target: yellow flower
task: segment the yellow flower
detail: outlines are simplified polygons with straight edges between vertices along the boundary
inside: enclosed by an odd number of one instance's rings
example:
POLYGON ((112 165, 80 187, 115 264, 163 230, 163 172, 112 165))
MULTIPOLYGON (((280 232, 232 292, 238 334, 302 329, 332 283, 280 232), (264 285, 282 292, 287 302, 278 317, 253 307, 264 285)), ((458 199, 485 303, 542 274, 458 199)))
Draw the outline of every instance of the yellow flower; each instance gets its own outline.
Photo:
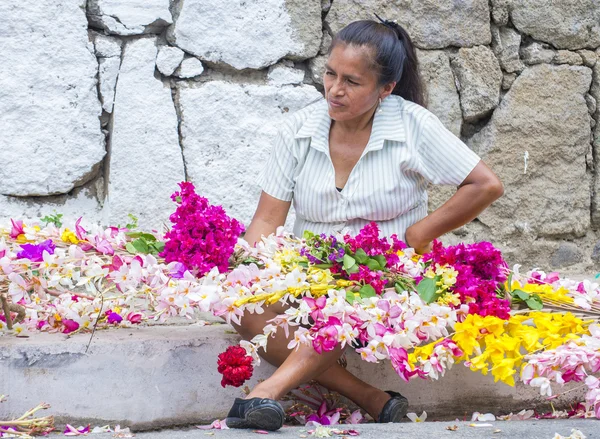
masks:
POLYGON ((442 305, 450 305, 459 306, 460 304, 460 295, 447 292, 438 299, 437 302, 438 303, 442 305))
POLYGON ((506 358, 502 360, 491 369, 492 374, 494 377, 495 382, 501 381, 509 385, 514 387, 515 383, 514 376, 516 372, 515 367, 515 359, 511 358, 506 358))
POLYGON ((530 294, 535 293, 539 295, 542 299, 546 299, 557 302, 566 303, 573 303, 574 299, 568 295, 568 290, 562 287, 555 290, 551 285, 547 284, 529 284, 529 283, 522 286, 516 287, 530 294))
POLYGON ((66 227, 61 236, 62 241, 66 242, 67 243, 77 244, 80 242, 77 238, 75 233, 66 227))

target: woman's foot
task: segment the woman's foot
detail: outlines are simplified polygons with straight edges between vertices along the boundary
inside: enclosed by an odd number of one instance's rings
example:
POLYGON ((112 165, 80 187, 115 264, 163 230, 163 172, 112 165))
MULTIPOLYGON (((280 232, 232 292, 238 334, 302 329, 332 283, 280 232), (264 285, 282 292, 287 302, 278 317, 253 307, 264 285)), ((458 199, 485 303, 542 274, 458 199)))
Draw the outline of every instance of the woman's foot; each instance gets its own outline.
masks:
POLYGON ((408 399, 396 392, 390 391, 385 391, 390 397, 383 407, 377 418, 377 423, 398 423, 402 421, 408 411, 408 399))
POLYGON ((280 429, 283 425, 285 415, 282 407, 277 401, 267 398, 254 398, 246 399, 236 398, 234 403, 226 419, 226 423, 229 428, 254 429, 273 431, 280 429))

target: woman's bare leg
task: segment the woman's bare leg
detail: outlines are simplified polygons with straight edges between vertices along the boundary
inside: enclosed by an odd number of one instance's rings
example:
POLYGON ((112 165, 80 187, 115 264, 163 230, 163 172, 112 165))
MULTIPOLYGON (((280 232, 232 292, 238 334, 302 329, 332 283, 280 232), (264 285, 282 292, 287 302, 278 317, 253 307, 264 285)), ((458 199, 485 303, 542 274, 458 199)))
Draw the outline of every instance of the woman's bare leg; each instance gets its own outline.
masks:
MULTIPOLYGON (((302 346, 296 351, 291 351, 286 347, 293 336, 293 327, 290 334, 287 338, 281 329, 276 333, 274 338, 269 339, 267 352, 263 352, 261 356, 272 365, 279 367, 275 373, 268 379, 256 386, 247 398, 258 397, 269 398, 277 400, 301 384, 314 379, 329 390, 342 394, 353 401, 376 419, 385 404, 391 398, 388 394, 364 382, 352 374, 337 363, 343 351, 339 349, 319 354, 310 346, 302 346)), ((242 319, 242 326, 234 325, 236 329, 244 339, 250 340, 256 335, 262 332, 267 321, 284 312, 286 307, 276 304, 265 308, 265 313, 260 315, 247 313, 242 319)))

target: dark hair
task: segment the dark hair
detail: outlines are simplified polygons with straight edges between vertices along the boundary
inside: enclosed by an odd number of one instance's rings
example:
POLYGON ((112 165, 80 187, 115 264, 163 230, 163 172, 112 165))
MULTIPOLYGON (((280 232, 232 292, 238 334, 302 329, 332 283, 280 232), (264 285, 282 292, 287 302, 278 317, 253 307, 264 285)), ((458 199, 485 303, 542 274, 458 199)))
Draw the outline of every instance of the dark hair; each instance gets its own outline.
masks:
POLYGON ((396 85, 392 93, 420 105, 425 106, 423 87, 419 72, 419 65, 414 46, 408 34, 404 28, 395 22, 380 19, 381 23, 370 20, 361 20, 350 23, 336 34, 329 49, 329 54, 337 44, 342 43, 360 46, 367 46, 373 48, 375 52, 374 62, 379 71, 379 82, 381 86, 396 81, 396 85))

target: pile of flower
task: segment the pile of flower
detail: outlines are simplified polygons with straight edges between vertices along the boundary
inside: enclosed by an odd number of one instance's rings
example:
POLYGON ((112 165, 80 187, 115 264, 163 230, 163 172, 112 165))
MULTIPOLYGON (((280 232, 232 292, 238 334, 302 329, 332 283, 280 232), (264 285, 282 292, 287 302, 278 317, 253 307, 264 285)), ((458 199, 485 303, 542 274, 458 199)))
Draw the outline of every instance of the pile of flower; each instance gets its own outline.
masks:
POLYGON ((499 251, 486 242, 445 247, 436 241, 430 254, 419 256, 395 236, 381 238, 376 223, 369 224, 355 236, 329 236, 306 233, 302 240, 280 231, 251 248, 240 236, 244 228, 195 192, 191 183, 181 183, 181 190, 172 196, 178 208, 171 218, 174 227, 164 235, 139 231, 135 223, 120 227, 83 227, 79 219, 72 230, 62 225, 59 215, 44 218, 41 224, 25 224, 17 219, 0 232, 0 331, 23 336, 39 331, 73 333, 114 326, 132 326, 150 319, 163 321, 174 316, 192 317, 196 311, 210 312, 238 325, 246 313, 260 313, 264 307, 278 302, 290 307, 266 325, 263 333, 219 356, 218 366, 223 375, 222 385, 241 385, 252 373, 252 369, 260 360, 258 354, 280 330, 294 333, 289 350, 306 344, 320 353, 351 345, 366 362, 388 361, 403 380, 415 378, 439 379, 454 363, 460 363, 513 386, 516 378, 550 396, 552 383, 582 382, 587 388, 585 411, 600 416, 600 326, 576 316, 580 311, 591 315, 600 311, 600 286, 589 281, 577 282, 537 270, 524 274, 508 268, 499 251), (554 312, 541 310, 545 306, 553 306, 554 312))

